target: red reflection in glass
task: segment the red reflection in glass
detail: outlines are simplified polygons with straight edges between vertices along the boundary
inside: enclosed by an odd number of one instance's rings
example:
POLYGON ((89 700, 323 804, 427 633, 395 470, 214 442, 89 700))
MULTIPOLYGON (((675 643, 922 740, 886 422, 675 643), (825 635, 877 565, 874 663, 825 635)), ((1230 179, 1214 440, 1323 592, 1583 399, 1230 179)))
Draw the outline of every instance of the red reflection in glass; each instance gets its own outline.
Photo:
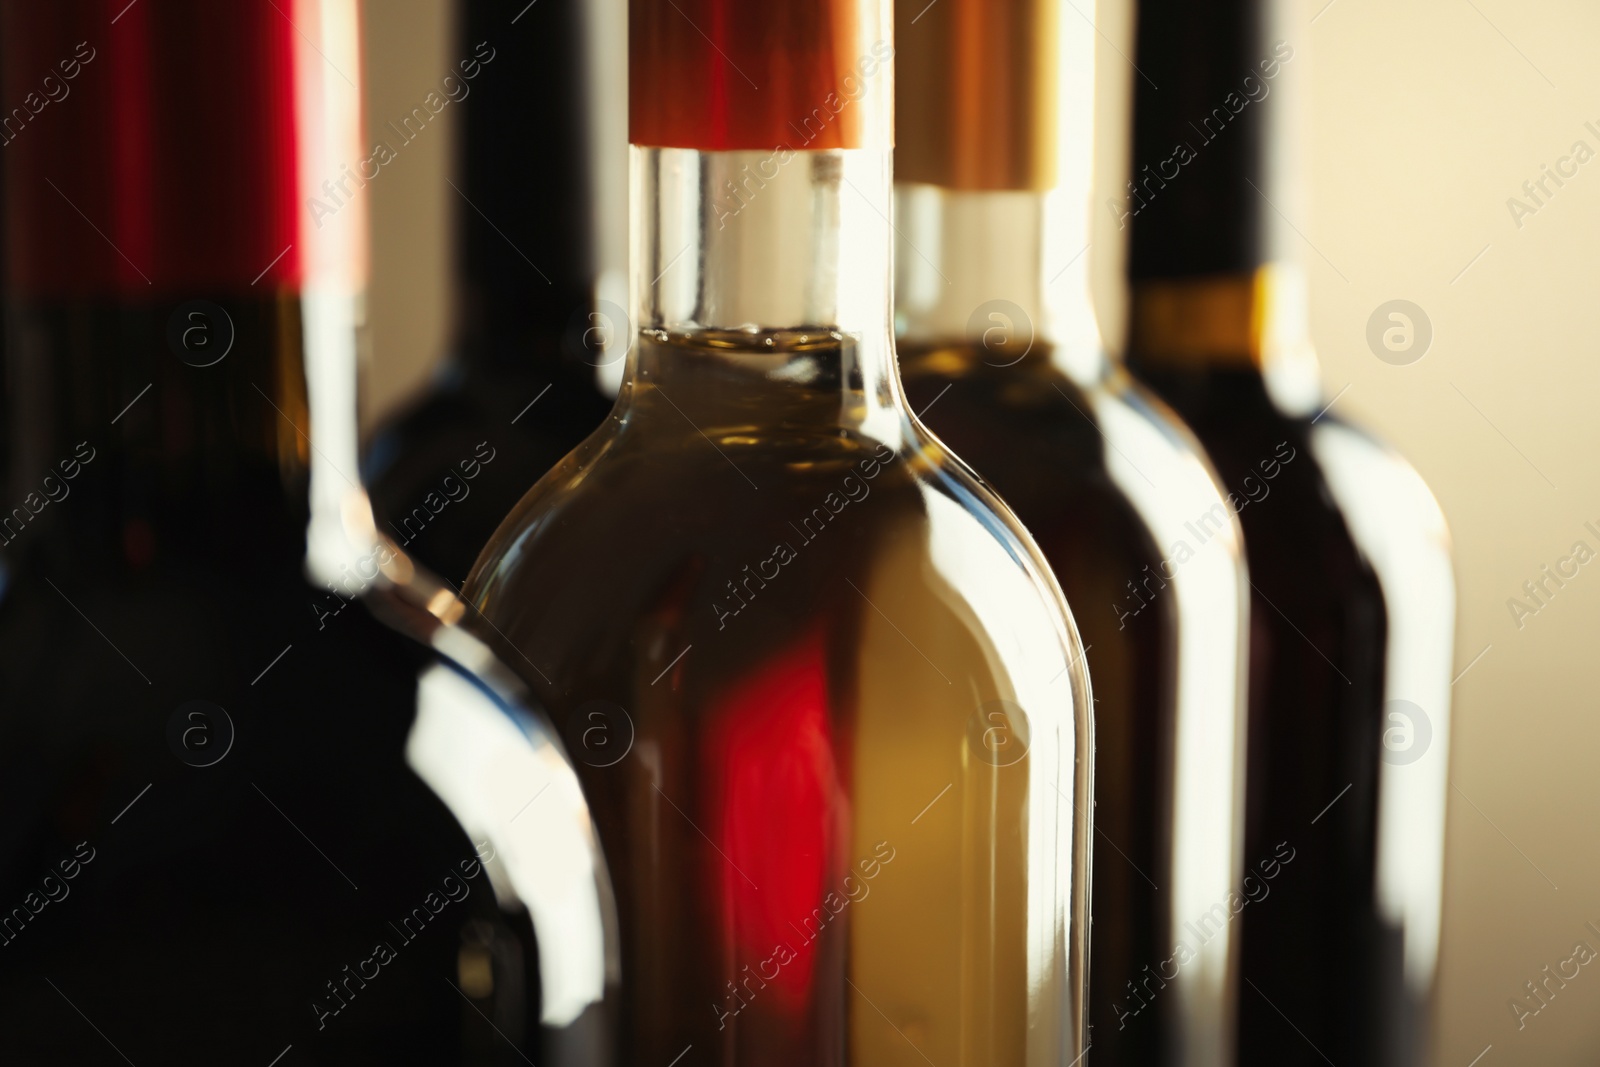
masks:
POLYGON ((721 927, 732 935, 733 981, 759 974, 760 998, 773 997, 786 1013, 800 1013, 810 1005, 816 957, 814 940, 831 917, 822 902, 843 841, 848 808, 836 767, 823 642, 819 634, 763 665, 733 690, 714 708, 706 750, 713 835, 722 853, 712 883, 721 887, 721 927))

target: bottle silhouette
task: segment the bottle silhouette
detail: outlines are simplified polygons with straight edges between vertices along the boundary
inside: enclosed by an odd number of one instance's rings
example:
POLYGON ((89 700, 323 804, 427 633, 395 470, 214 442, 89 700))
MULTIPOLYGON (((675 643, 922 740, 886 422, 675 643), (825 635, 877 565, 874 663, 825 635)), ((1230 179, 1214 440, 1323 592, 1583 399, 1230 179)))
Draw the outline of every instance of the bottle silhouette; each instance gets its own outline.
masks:
POLYGON ((1246 1064, 1354 1063, 1396 1065, 1428 1063, 1428 1012, 1438 963, 1455 595, 1444 516, 1423 481, 1405 461, 1340 416, 1353 399, 1322 395, 1306 322, 1304 281, 1295 265, 1303 238, 1285 220, 1303 220, 1295 88, 1304 63, 1304 10, 1275 0, 1236 0, 1199 7, 1152 0, 1140 8, 1136 63, 1162 90, 1135 82, 1133 180, 1109 209, 1130 230, 1130 363, 1191 425, 1212 457, 1242 524, 1252 587, 1245 855, 1252 876, 1273 880, 1270 896, 1241 907, 1232 921, 1240 936, 1239 1059, 1246 1064))
POLYGON ((622 1061, 738 1064, 1071 1062, 1082 1054, 1090 752, 1089 692, 1077 635, 1036 548, 1002 505, 920 427, 902 400, 891 339, 889 91, 893 50, 885 8, 870 0, 830 4, 634 3, 630 31, 638 334, 612 417, 533 488, 495 533, 463 591, 479 614, 464 622, 525 679, 572 745, 616 890, 621 967, 617 1036, 622 1061))
POLYGON ((1096 823, 1089 994, 1092 1058, 1120 1064, 1232 1064, 1238 945, 1232 923, 1207 921, 1198 936, 1185 927, 1241 892, 1245 641, 1249 594, 1237 521, 1192 433, 1105 351, 1090 293, 1092 146, 1096 111, 1093 6, 948 0, 924 13, 914 1, 896 6, 903 25, 917 19, 898 50, 896 311, 901 372, 912 408, 1007 501, 1038 542, 1075 612, 1094 686, 1096 823))
MULTIPOLYGON (((355 474, 355 372, 364 260, 364 206, 352 179, 336 205, 322 186, 361 168, 357 6, 338 0, 275 7, 149 0, 120 11, 91 2, 0 6, 3 86, 22 100, 36 81, 46 103, 0 154, 5 210, 5 407, 8 509, 0 522, 6 580, 0 603, 0 797, 8 813, 0 843, 0 1046, 7 1061, 217 1063, 521 1063, 603 997, 603 966, 559 1012, 541 1000, 531 945, 538 909, 520 892, 515 836, 486 814, 465 822, 411 766, 441 785, 436 742, 413 730, 471 705, 459 699, 419 721, 419 673, 446 669, 435 652, 379 623, 359 601, 395 554, 378 547, 355 474)), ((576 789, 550 787, 555 806, 516 825, 573 808, 576 789)), ((540 752, 536 723, 524 717, 523 745, 540 752)))

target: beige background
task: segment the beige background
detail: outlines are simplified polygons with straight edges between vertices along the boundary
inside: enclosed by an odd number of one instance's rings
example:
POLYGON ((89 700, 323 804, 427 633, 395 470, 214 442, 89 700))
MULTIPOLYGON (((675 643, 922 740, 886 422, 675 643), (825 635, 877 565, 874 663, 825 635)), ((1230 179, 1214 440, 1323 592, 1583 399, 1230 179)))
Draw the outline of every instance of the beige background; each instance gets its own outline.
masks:
MULTIPOLYGON (((1415 463, 1443 504, 1455 537, 1459 606, 1457 685, 1437 1063, 1444 1066, 1600 1064, 1600 963, 1587 967, 1519 1032, 1507 1002, 1582 939, 1600 952, 1600 881, 1600 647, 1600 562, 1586 567, 1519 629, 1506 603, 1581 538, 1600 551, 1584 521, 1600 526, 1600 433, 1593 416, 1600 385, 1596 327, 1600 225, 1600 157, 1588 163, 1518 229, 1505 202, 1582 139, 1600 154, 1600 82, 1600 7, 1591 0, 1333 0, 1310 0, 1298 21, 1297 72, 1308 81, 1310 208, 1293 222, 1310 243, 1300 250, 1312 289, 1312 325, 1329 397, 1347 387, 1338 409, 1381 433, 1415 463), (1396 297, 1415 301, 1431 318, 1435 339, 1421 362, 1398 368, 1377 360, 1365 343, 1366 321, 1378 305, 1396 297)), ((370 422, 419 386, 446 342, 450 314, 447 227, 460 202, 445 180, 453 117, 448 110, 369 189, 375 236, 372 300, 373 365, 364 386, 370 422)), ((375 127, 410 110, 453 59, 446 0, 371 0, 367 34, 368 121, 375 127)), ((1100 80, 1110 98, 1127 93, 1130 11, 1101 0, 1100 80)), ((1120 320, 1120 250, 1105 212, 1094 247, 1098 301, 1108 330, 1120 320)), ((1126 149, 1117 117, 1107 113, 1098 138, 1106 193, 1121 187, 1126 149)))

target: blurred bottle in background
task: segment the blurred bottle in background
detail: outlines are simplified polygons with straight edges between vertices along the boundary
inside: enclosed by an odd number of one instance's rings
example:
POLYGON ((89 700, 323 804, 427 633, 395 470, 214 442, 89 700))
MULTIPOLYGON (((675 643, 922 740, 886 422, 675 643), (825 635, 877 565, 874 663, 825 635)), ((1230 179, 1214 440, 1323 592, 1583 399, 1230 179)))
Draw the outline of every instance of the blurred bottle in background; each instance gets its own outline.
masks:
POLYGON ((626 151, 622 3, 575 0, 460 0, 455 9, 460 69, 453 71, 460 92, 451 184, 440 193, 449 200, 455 223, 454 344, 424 394, 374 433, 363 464, 381 527, 397 544, 450 582, 459 585, 494 527, 535 481, 603 421, 612 403, 599 378, 607 378, 612 395, 631 335, 626 313, 626 151))
POLYGON ((1039 552, 1007 511, 913 421, 900 392, 890 323, 892 34, 889 7, 874 0, 749 4, 736 0, 634 0, 629 31, 639 334, 614 416, 530 490, 490 541, 464 589, 484 620, 470 623, 548 704, 575 753, 616 886, 621 939, 620 1058, 628 1064, 712 1062, 728 1065, 1075 1063, 1082 1056, 1091 736, 1082 647, 1039 552))
POLYGON ((1088 288, 1094 99, 1095 12, 1048 0, 1009 3, 901 0, 898 14, 896 315, 901 370, 911 408, 1018 513, 1055 571, 1083 636, 1095 694, 1095 830, 1090 995, 1092 1057, 1115 1064, 1229 1065, 1237 978, 1235 929, 1224 921, 1198 942, 1183 926, 1239 890, 1242 825, 1243 659, 1247 589, 1237 524, 1193 438, 1170 411, 1106 356, 1088 288))
POLYGON ((539 1007, 528 915, 517 907, 492 840, 472 838, 406 763, 424 650, 380 625, 356 601, 379 571, 358 537, 365 503, 357 479, 355 382, 366 267, 364 205, 326 193, 369 158, 361 128, 358 6, 351 0, 222 5, 194 0, 7 2, 0 6, 0 88, 9 109, 0 169, 4 192, 4 413, 9 461, 0 531, 8 579, 0 605, 0 988, 0 1060, 94 1063, 116 1053, 133 1062, 519 1063, 538 1053, 539 1007))
POLYGON ((1145 0, 1138 14, 1132 178, 1107 207, 1131 232, 1129 362, 1191 425, 1209 452, 1242 522, 1252 587, 1245 860, 1253 874, 1277 873, 1270 898, 1244 905, 1232 922, 1241 934, 1240 1063, 1416 1065, 1427 1061, 1428 1012, 1438 961, 1454 605, 1449 539, 1439 508, 1421 479, 1400 457, 1343 421, 1320 389, 1305 310, 1305 284, 1295 266, 1305 239, 1291 227, 1305 215, 1295 142, 1302 131, 1294 90, 1306 64, 1308 9, 1278 0, 1223 0, 1205 5, 1145 0))

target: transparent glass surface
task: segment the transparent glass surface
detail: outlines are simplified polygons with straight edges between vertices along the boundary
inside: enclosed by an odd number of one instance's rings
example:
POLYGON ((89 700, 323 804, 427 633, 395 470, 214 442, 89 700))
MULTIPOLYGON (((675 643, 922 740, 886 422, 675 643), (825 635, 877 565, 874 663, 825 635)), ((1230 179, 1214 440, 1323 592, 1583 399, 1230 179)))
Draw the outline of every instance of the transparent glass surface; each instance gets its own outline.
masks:
POLYGON ((1077 635, 1036 548, 1002 505, 913 421, 900 400, 887 327, 887 157, 873 152, 799 153, 740 215, 749 232, 723 228, 684 172, 714 173, 738 154, 639 152, 647 220, 644 290, 641 332, 613 418, 530 490, 487 546, 464 591, 481 614, 467 624, 497 647, 546 705, 575 757, 616 889, 621 942, 620 1059, 626 1063, 807 1064, 1066 1064, 1081 1053, 1090 749, 1087 682, 1077 635), (793 257, 806 263, 793 304, 786 293, 793 262, 759 227, 762 211, 804 220, 793 257), (674 232, 688 234, 696 278, 650 281, 676 250, 674 232), (787 309, 823 323, 776 328, 740 326, 787 309))
MULTIPOLYGON (((1000 494, 1037 541, 1073 609, 1095 688, 1095 817, 1089 1019, 1093 1057, 1115 1063, 1219 1067, 1232 1061, 1238 946, 1231 902, 1264 897, 1272 888, 1242 875, 1244 664, 1248 591, 1237 513, 1244 495, 1226 495, 1194 437, 1173 413, 1106 355, 1092 304, 1084 255, 1091 101, 1086 88, 1063 114, 1063 160, 1060 185, 1050 190, 956 190, 910 181, 897 185, 896 313, 899 363, 909 405, 936 435, 1000 494)), ((1094 34, 1082 19, 1072 19, 1063 55, 1092 54, 1094 34)))
POLYGON ((1237 950, 1230 923, 1214 921, 1208 910, 1240 893, 1242 795, 1244 570, 1236 522, 1191 439, 1164 408, 1117 371, 1081 384, 1052 362, 1049 344, 987 343, 899 343, 906 395, 937 433, 1003 495, 1037 540, 1074 608, 1094 682, 1096 819, 1090 997, 1094 1052, 1114 1063, 1224 1064, 1230 1051, 1237 950), (1184 923, 1202 923, 1198 938, 1184 923))

